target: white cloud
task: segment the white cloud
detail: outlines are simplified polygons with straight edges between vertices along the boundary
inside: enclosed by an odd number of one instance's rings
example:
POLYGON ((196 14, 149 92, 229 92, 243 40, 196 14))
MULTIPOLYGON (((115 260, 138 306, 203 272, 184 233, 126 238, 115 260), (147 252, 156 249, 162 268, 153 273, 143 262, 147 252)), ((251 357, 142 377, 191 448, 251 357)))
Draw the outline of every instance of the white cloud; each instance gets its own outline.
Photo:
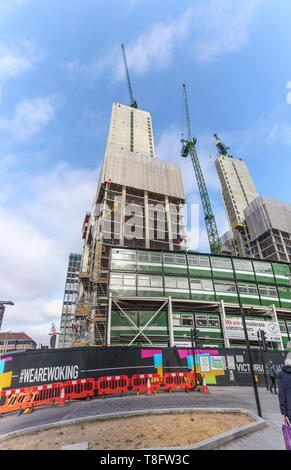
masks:
POLYGON ((16 167, 17 157, 8 156, 2 169, 2 175, 7 184, 0 187, 0 202, 5 201, 0 208, 0 275, 1 297, 14 301, 15 306, 7 307, 1 331, 24 331, 37 341, 48 344, 48 333, 52 320, 58 326, 60 322, 61 310, 69 252, 82 253, 81 229, 85 213, 92 207, 92 195, 96 191, 97 171, 72 169, 68 164, 60 163, 48 170, 35 175, 21 171, 21 167, 16 167), (2 193, 7 191, 9 195, 8 201, 2 193))
MULTIPOLYGON (((193 13, 192 8, 188 8, 178 19, 172 19, 167 22, 161 22, 154 24, 152 28, 147 32, 141 35, 129 44, 126 48, 126 55, 129 69, 138 74, 142 74, 149 69, 155 68, 160 69, 166 68, 169 64, 172 58, 175 47, 189 35, 193 13)), ((117 68, 117 77, 124 77, 123 64, 117 68)))
POLYGON ((38 49, 33 42, 29 41, 17 41, 17 43, 14 42, 13 45, 8 45, 0 42, 0 81, 2 84, 9 78, 13 78, 18 76, 30 70, 41 60, 43 56, 43 52, 38 49))
MULTIPOLYGON (((156 23, 146 32, 133 39, 129 44, 125 44, 127 62, 130 71, 138 74, 142 74, 148 70, 159 69, 163 69, 168 66, 172 58, 175 47, 186 38, 190 30, 192 15, 192 8, 188 8, 179 18, 156 23)), ((106 70, 110 70, 116 80, 123 80, 125 73, 121 45, 115 45, 108 51, 102 52, 89 63, 84 65, 80 64, 77 60, 73 60, 66 65, 67 69, 73 72, 84 72, 94 77, 99 75, 106 70)))
POLYGON ((0 20, 6 19, 5 18, 9 15, 10 15, 17 9, 22 5, 23 5, 27 4, 29 0, 0 0, 0 20))
MULTIPOLYGON (((175 49, 183 44, 185 56, 192 57, 199 63, 215 61, 225 55, 240 50, 249 43, 251 33, 254 28, 254 21, 259 7, 264 0, 206 0, 200 0, 190 7, 177 18, 168 18, 153 24, 149 30, 140 34, 125 45, 127 62, 130 72, 140 75, 148 71, 164 69, 170 65, 174 56, 175 49)), ((83 72, 92 77, 98 76, 104 72, 110 70, 115 80, 123 80, 125 73, 120 44, 106 51, 100 51, 99 55, 87 64, 81 64, 75 59, 65 65, 67 69, 73 72, 83 72)))
POLYGON ((199 63, 219 60, 222 56, 239 50, 248 44, 254 25, 254 20, 259 6, 263 4, 262 0, 210 0, 206 2, 203 0, 196 9, 195 16, 195 28, 198 35, 192 47, 194 59, 199 63))
POLYGON ((4 131, 11 135, 16 140, 26 140, 39 133, 54 117, 56 109, 56 97, 52 96, 36 98, 30 100, 24 99, 17 105, 13 117, 0 117, 0 130, 4 131))

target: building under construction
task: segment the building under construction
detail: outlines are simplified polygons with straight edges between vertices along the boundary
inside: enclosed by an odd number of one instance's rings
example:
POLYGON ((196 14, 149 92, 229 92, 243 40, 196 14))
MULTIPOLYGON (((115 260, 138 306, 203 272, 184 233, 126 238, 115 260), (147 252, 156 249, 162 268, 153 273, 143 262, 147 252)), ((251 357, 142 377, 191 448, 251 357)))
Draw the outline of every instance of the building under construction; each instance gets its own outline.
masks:
MULTIPOLYGON (((250 339, 255 347, 263 337, 270 348, 282 350, 290 346, 291 324, 291 306, 290 263, 261 261, 245 257, 238 249, 236 257, 224 256, 206 185, 195 146, 197 140, 191 133, 185 84, 182 85, 187 121, 188 139, 183 141, 181 157, 190 156, 199 191, 211 254, 200 254, 188 251, 186 226, 183 213, 185 196, 180 168, 177 164, 156 158, 152 122, 149 112, 139 109, 132 93, 124 50, 122 46, 129 88, 130 106, 113 102, 109 131, 103 163, 91 212, 86 214, 82 230, 84 243, 80 272, 79 298, 72 329, 72 345, 77 346, 119 345, 124 346, 191 346, 193 337, 201 347, 245 347, 241 317, 243 308, 250 326, 250 339)), ((258 196, 246 167, 240 161, 236 162, 228 155, 227 148, 217 139, 216 143, 220 153, 216 164, 230 196, 234 185, 238 189, 232 201, 235 210, 239 201, 240 209, 234 211, 235 221, 239 225, 244 210, 258 196)), ((236 246, 243 251, 246 231, 240 231, 236 246)), ((232 228, 234 221, 228 216, 232 228)))
POLYGON ((185 196, 180 169, 177 164, 156 158, 155 152, 151 117, 148 112, 118 103, 113 103, 110 126, 103 164, 91 213, 86 215, 83 230, 84 245, 80 278, 80 290, 79 307, 76 312, 76 321, 85 326, 86 333, 82 339, 79 338, 76 344, 105 344, 107 340, 108 284, 110 253, 110 247, 115 246, 144 249, 178 251, 187 249, 186 240, 186 228, 183 215, 183 207, 185 196))
POLYGON ((179 165, 156 158, 155 153, 151 117, 149 113, 131 106, 114 103, 104 159, 91 212, 86 214, 83 227, 84 246, 80 272, 80 284, 79 301, 73 326, 73 345, 172 346, 191 346, 191 330, 197 327, 201 347, 245 347, 241 323, 241 306, 245 309, 247 321, 252 325, 251 342, 258 348, 257 330, 264 331, 269 348, 282 350, 290 347, 291 323, 291 312, 290 263, 260 261, 243 257, 224 256, 220 254, 198 254, 188 250, 183 208, 185 197, 179 165))

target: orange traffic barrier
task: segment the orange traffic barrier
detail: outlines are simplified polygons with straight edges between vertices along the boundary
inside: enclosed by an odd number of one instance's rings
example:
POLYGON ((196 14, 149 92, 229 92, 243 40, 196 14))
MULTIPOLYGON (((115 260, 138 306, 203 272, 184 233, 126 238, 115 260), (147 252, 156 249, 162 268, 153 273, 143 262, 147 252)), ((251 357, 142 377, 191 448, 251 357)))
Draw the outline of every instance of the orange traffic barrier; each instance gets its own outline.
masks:
POLYGON ((162 377, 158 374, 138 374, 131 377, 131 383, 132 391, 140 392, 141 391, 147 391, 148 385, 148 378, 150 381, 151 390, 160 390, 161 388, 162 377))
POLYGON ((63 383, 59 382, 60 383, 56 383, 38 386, 31 387, 28 391, 29 395, 27 404, 27 408, 33 408, 39 406, 50 405, 57 402, 60 402, 61 398, 61 391, 63 387, 63 383))
POLYGON ((5 402, 0 408, 0 414, 9 412, 16 411, 26 408, 26 406, 29 396, 28 398, 28 393, 29 389, 24 388, 22 389, 18 389, 5 391, 0 393, 1 397, 4 397, 5 401, 5 402))
POLYGON ((193 381, 190 373, 186 372, 182 372, 184 373, 168 373, 164 374, 164 388, 165 390, 169 390, 171 392, 172 389, 188 389, 192 388, 193 384, 193 381))
POLYGON ((128 376, 122 375, 124 376, 119 376, 101 377, 97 380, 97 384, 96 387, 98 391, 98 395, 102 395, 120 393, 128 392, 128 389, 130 384, 130 380, 128 376))
POLYGON ((90 397, 94 396, 95 392, 95 383, 96 383, 94 379, 90 378, 91 379, 83 379, 71 381, 64 383, 66 399, 71 400, 83 398, 90 397))

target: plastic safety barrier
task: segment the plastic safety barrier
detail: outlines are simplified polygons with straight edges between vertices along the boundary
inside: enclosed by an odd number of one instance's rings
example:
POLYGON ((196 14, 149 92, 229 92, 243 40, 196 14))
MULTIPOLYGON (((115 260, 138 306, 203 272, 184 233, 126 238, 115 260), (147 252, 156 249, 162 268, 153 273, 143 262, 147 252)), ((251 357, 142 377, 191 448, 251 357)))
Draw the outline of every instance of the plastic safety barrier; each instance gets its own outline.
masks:
POLYGON ((182 372, 184 373, 168 373, 164 374, 164 390, 181 389, 188 389, 192 388, 193 384, 193 379, 190 373, 186 372, 182 372))
POLYGON ((162 377, 158 374, 137 374, 131 377, 131 383, 132 391, 140 392, 141 391, 146 391, 148 386, 148 378, 150 381, 150 388, 153 390, 159 390, 161 389, 162 377))
POLYGON ((130 384, 130 380, 128 376, 122 375, 123 376, 118 376, 102 377, 97 380, 96 387, 98 391, 98 395, 102 395, 120 393, 128 392, 128 389, 130 384))
POLYGON ((60 401, 61 395, 61 391, 65 384, 61 383, 57 383, 32 387, 28 389, 28 393, 27 408, 30 408, 38 406, 42 406, 52 404, 60 401))
POLYGON ((30 389, 22 388, 24 389, 19 389, 11 390, 0 392, 1 397, 4 397, 5 401, 5 403, 1 406, 0 407, 0 414, 19 410, 26 407, 27 402, 28 398, 28 390, 30 389))
POLYGON ((79 379, 81 380, 76 380, 64 383, 65 393, 65 395, 66 399, 70 400, 83 398, 90 397, 94 396, 95 392, 95 383, 96 383, 94 379, 79 379))

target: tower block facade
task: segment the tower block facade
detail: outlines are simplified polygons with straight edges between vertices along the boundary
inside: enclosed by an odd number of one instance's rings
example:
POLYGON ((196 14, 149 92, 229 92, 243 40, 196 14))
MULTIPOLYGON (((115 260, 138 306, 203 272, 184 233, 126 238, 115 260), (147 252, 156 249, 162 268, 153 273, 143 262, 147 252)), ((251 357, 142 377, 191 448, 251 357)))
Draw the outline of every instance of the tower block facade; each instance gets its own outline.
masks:
POLYGON ((183 213, 185 197, 181 173, 177 164, 156 158, 151 117, 148 112, 118 103, 113 103, 111 118, 104 159, 91 212, 86 215, 83 228, 84 243, 80 276, 79 305, 76 314, 77 320, 83 325, 84 337, 75 344, 102 345, 109 344, 110 333, 107 329, 108 325, 108 311, 111 311, 111 299, 108 293, 108 283, 110 252, 111 247, 134 248, 148 250, 167 250, 174 251, 187 250, 186 228, 183 213))

